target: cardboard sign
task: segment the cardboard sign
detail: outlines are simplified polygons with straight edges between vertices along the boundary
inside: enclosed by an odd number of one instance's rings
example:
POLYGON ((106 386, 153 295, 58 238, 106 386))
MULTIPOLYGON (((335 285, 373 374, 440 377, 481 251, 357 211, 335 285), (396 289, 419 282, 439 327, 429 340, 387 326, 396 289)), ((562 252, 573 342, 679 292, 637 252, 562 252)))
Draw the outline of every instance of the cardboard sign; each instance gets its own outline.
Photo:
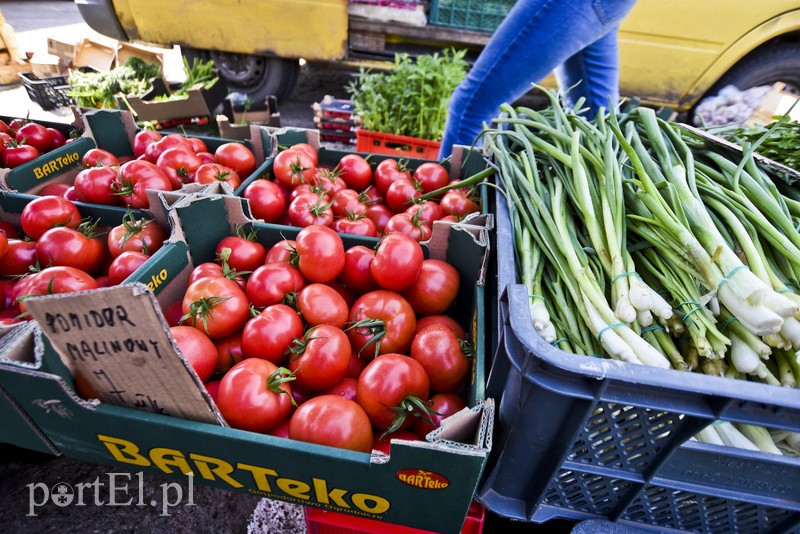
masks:
POLYGON ((95 389, 103 402, 201 422, 224 424, 222 419, 190 366, 173 345, 153 294, 142 284, 130 284, 86 292, 36 297, 26 300, 26 305, 35 319, 40 323, 43 332, 64 361, 83 375, 95 389))

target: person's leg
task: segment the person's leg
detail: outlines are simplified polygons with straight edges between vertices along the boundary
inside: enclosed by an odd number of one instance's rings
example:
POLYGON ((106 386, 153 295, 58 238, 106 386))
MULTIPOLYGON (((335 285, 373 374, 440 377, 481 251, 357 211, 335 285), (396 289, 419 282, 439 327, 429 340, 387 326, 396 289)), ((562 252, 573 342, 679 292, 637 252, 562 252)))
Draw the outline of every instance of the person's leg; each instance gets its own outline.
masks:
POLYGON ((450 156, 453 144, 471 145, 481 130, 483 124, 496 116, 502 103, 515 101, 531 89, 531 84, 540 81, 557 66, 597 39, 607 34, 629 10, 636 0, 519 0, 498 29, 452 97, 439 158, 450 156), (609 15, 621 14, 611 23, 609 15))
POLYGON ((556 78, 566 100, 570 105, 574 105, 580 98, 585 98, 582 108, 588 108, 589 117, 594 117, 600 108, 609 109, 609 106, 617 107, 619 100, 619 69, 617 32, 616 28, 606 35, 569 58, 561 65, 555 69, 556 78))

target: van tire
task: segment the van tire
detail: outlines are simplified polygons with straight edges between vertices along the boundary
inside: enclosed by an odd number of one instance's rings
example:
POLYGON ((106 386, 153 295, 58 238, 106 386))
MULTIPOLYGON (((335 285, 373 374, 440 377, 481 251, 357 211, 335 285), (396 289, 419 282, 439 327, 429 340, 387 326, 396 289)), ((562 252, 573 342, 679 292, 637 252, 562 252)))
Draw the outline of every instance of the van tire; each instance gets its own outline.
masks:
POLYGON ((708 94, 712 96, 725 86, 732 85, 742 90, 760 86, 772 85, 776 82, 783 82, 787 85, 786 90, 795 94, 800 94, 800 43, 790 42, 783 42, 779 43, 773 43, 756 50, 744 58, 719 80, 708 94))
POLYGON ((230 91, 245 93, 252 100, 256 102, 262 102, 270 95, 275 96, 279 102, 285 100, 292 92, 299 76, 300 66, 299 61, 258 55, 211 51, 210 55, 219 71, 220 76, 224 78, 230 91))

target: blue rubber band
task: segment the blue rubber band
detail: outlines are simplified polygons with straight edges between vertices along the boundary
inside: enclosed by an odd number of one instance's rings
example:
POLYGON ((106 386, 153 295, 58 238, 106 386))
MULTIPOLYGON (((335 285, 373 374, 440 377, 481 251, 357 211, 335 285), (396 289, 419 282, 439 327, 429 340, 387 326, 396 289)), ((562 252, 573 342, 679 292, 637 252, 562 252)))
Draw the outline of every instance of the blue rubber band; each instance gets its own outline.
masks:
POLYGON ((632 271, 630 272, 625 272, 620 274, 616 276, 610 281, 609 285, 611 286, 618 280, 625 277, 633 276, 641 279, 641 276, 636 272, 632 271))
POLYGON ((640 334, 645 334, 645 333, 658 330, 667 331, 666 328, 660 325, 653 325, 646 327, 641 330, 640 334))
POLYGON ((602 336, 606 331, 614 329, 621 326, 626 326, 627 323, 623 322, 619 322, 605 327, 598 333, 597 337, 598 341, 598 342, 602 342, 602 336))
POLYGON ((543 301, 545 300, 543 296, 539 294, 529 294, 529 299, 539 299, 543 301))
POLYGON ((693 314, 703 309, 702 306, 699 306, 695 308, 686 313, 682 318, 683 323, 684 322, 693 314))
POLYGON ((591 354, 587 356, 589 356, 593 358, 603 359, 604 357, 602 355, 596 354, 591 354))
POLYGON ((790 293, 794 294, 795 292, 794 290, 787 288, 785 289, 776 290, 776 293, 790 293))
POLYGON ((726 421, 718 420, 716 420, 711 423, 713 425, 718 425, 726 423, 726 421))
POLYGON ((555 346, 562 342, 566 342, 570 341, 567 339, 569 338, 564 337, 560 338, 551 343, 552 346, 555 346))
POLYGON ((728 273, 718 285, 716 291, 718 292, 721 287, 728 282, 729 279, 740 270, 745 269, 749 269, 749 267, 748 266, 743 264, 735 268, 728 273))
POLYGON ((731 317, 722 322, 718 330, 722 331, 725 330, 727 326, 734 322, 739 320, 739 319, 735 317, 731 317))

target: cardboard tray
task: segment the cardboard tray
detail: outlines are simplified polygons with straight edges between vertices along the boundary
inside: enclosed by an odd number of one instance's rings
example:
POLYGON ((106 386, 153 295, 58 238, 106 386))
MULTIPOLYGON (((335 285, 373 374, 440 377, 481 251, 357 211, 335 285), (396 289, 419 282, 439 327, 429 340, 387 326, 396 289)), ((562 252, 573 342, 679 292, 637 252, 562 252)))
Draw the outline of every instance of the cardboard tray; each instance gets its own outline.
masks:
MULTIPOLYGON (((46 336, 39 336, 32 362, 0 363, 0 383, 63 454, 78 459, 137 469, 179 479, 192 472, 195 482, 362 517, 447 533, 459 532, 491 447, 494 401, 484 398, 484 307, 483 278, 489 230, 477 225, 442 225, 427 246, 429 255, 446 259, 458 268, 464 281, 458 299, 462 323, 471 325, 476 349, 468 408, 450 418, 424 442, 393 441, 391 457, 376 452, 374 456, 222 427, 207 395, 186 363, 171 344, 159 344, 159 358, 138 353, 126 362, 102 353, 116 341, 137 337, 136 348, 162 342, 166 324, 155 302, 169 303, 182 296, 192 265, 212 258, 215 244, 242 223, 255 230, 265 246, 295 235, 300 229, 252 222, 243 210, 242 198, 204 193, 183 196, 168 211, 175 228, 172 238, 132 279, 144 282, 90 292, 34 298, 27 302, 35 317, 41 318, 46 336), (102 367, 88 367, 98 379, 94 385, 109 402, 99 403, 80 400, 74 393, 71 377, 61 362, 64 357, 77 367, 84 364, 78 354, 102 367), (81 319, 87 317, 118 315, 120 308, 135 327, 122 323, 115 329, 107 319, 102 328, 81 319), (84 329, 61 337, 58 316, 73 317, 84 329), (171 374, 156 371, 148 375, 146 370, 164 359, 172 361, 171 374), (35 401, 44 398, 59 406, 61 415, 43 410, 35 401), (194 421, 153 412, 183 409, 194 421), (193 398, 192 407, 169 405, 169 399, 193 398), (91 345, 84 350, 67 348, 80 337, 91 345), (138 368, 137 380, 124 379, 130 368, 138 368)), ((345 238, 346 247, 366 240, 345 238)))
POLYGON ((152 89, 143 96, 128 95, 122 99, 123 109, 129 109, 135 116, 137 121, 151 121, 160 122, 193 117, 211 116, 216 108, 224 99, 227 94, 227 86, 221 76, 216 83, 209 89, 199 87, 191 88, 185 98, 167 101, 155 101, 155 97, 170 93, 162 79, 154 80, 152 89))
MULTIPOLYGON (((52 150, 29 162, 12 169, 0 167, 0 191, 33 192, 41 188, 57 176, 67 175, 73 178, 79 170, 80 161, 87 151, 96 146, 94 140, 85 135, 84 126, 77 111, 73 108, 74 120, 70 123, 55 122, 35 120, 37 123, 60 130, 69 138, 72 133, 77 131, 82 133, 81 137, 56 149, 52 150)), ((0 116, 1 120, 8 122, 16 117, 0 116)))

